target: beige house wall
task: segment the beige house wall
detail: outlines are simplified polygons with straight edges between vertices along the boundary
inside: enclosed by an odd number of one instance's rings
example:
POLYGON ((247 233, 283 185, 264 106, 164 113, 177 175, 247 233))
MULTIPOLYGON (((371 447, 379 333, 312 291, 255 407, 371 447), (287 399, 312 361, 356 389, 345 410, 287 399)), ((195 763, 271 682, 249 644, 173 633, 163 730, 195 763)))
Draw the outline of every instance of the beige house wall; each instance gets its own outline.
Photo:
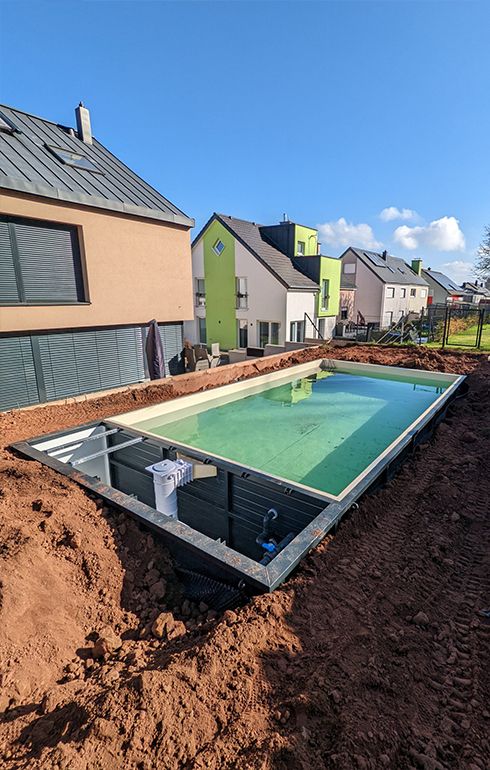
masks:
POLYGON ((49 202, 44 199, 2 192, 0 198, 0 213, 78 226, 82 260, 84 264, 88 290, 88 302, 74 305, 14 306, 0 308, 0 331, 26 331, 128 324, 143 324, 154 318, 160 321, 180 321, 193 318, 192 277, 190 231, 182 226, 95 210, 87 207, 49 202))

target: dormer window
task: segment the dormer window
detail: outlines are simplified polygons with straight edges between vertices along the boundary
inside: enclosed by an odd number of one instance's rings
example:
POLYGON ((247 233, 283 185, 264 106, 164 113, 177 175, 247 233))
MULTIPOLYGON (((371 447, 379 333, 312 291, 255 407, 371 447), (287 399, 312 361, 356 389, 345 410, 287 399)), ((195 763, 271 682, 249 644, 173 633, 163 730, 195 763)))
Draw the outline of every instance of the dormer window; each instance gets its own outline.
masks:
POLYGON ((303 241, 297 241, 297 256, 304 256, 305 254, 305 242, 303 241))
POLYGON ((48 149, 64 164, 80 169, 98 173, 103 173, 88 157, 82 154, 73 152, 64 148, 59 148, 51 145, 47 145, 48 149))
POLYGON ((213 249, 219 257, 222 253, 225 247, 224 243, 219 239, 214 243, 213 249))

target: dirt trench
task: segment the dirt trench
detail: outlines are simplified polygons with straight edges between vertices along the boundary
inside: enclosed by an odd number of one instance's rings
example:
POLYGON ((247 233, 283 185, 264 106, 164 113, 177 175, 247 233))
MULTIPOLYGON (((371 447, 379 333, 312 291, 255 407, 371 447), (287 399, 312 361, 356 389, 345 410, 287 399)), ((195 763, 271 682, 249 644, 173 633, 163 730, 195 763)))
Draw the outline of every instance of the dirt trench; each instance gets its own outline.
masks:
MULTIPOLYGON (((420 448, 387 487, 362 501, 333 537, 322 542, 281 589, 222 616, 185 601, 166 549, 145 531, 56 473, 12 454, 6 447, 11 442, 178 395, 179 381, 90 401, 1 415, 0 496, 0 762, 7 768, 64 768, 83 770, 194 768, 308 768, 432 770, 485 770, 490 748, 489 678, 490 622, 477 612, 489 606, 490 366, 486 357, 409 348, 353 347, 323 351, 331 357, 469 374, 469 395, 456 401, 430 443, 420 448), (99 633, 118 640, 102 657, 92 657, 99 633), (161 613, 172 621, 159 639, 150 628, 161 613)), ((202 389, 204 381, 195 376, 182 380, 181 392, 202 389)), ((318 351, 304 351, 289 357, 291 364, 318 357, 318 351)), ((239 376, 252 376, 267 369, 265 359, 260 368, 242 367, 239 376)), ((220 381, 238 376, 224 367, 220 381)))

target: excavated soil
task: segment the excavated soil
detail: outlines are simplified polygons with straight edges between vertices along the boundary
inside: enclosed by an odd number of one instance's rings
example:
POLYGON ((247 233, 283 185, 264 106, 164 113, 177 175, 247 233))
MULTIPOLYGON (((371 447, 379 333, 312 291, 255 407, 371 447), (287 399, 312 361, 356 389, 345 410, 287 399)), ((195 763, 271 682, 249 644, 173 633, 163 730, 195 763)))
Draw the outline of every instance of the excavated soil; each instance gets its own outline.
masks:
POLYGON ((321 351, 331 357, 468 374, 469 394, 454 402, 431 442, 419 448, 388 487, 362 500, 337 531, 304 560, 293 577, 272 595, 257 597, 246 606, 220 615, 184 599, 166 548, 132 522, 49 469, 17 456, 6 447, 13 442, 186 393, 318 357, 318 349, 182 378, 84 402, 13 412, 0 417, 0 767, 82 770, 208 768, 378 770, 485 770, 489 764, 490 620, 479 612, 489 607, 490 367, 487 357, 410 348, 393 349, 356 346, 321 351))

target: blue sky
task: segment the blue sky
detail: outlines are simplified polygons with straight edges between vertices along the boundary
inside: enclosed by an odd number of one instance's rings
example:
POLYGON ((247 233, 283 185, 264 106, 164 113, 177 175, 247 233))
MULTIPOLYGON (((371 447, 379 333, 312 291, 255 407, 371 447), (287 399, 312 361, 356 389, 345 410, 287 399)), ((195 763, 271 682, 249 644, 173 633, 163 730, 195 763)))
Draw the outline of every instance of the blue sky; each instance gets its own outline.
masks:
POLYGON ((490 223, 490 2, 410 1, 362 2, 149 2, 141 1, 30 2, 1 0, 1 101, 72 126, 75 106, 82 99, 91 112, 93 131, 100 140, 201 225, 214 210, 261 222, 277 222, 284 212, 300 223, 320 226, 323 252, 338 256, 347 244, 385 248, 407 259, 421 255, 426 265, 442 268, 455 279, 467 278, 485 224, 490 223))

